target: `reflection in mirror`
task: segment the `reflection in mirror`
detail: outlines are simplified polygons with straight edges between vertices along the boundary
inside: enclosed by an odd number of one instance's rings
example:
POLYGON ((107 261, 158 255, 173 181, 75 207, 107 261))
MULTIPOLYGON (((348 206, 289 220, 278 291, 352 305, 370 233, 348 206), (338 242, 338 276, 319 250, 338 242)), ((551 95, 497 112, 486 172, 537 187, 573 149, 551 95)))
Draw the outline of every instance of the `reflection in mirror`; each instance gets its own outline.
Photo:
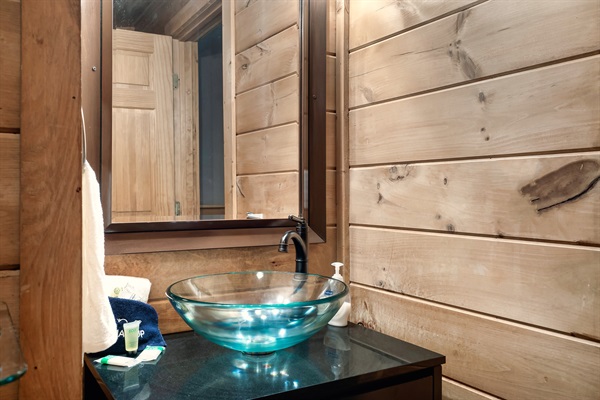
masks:
POLYGON ((210 219, 285 218, 289 215, 302 213, 300 201, 301 176, 300 146, 301 142, 300 115, 301 71, 300 64, 301 2, 297 0, 231 2, 233 18, 222 19, 222 1, 208 0, 113 0, 112 54, 112 148, 111 223, 189 221, 210 219), (235 95, 235 128, 224 132, 224 111, 228 116, 234 111, 233 102, 223 102, 223 89, 230 90, 228 83, 232 84, 235 95), (234 52, 235 70, 223 63, 223 52, 234 52), (235 40, 224 44, 222 30, 235 30, 235 40))
POLYGON ((107 244, 123 253, 151 248, 150 238, 167 250, 231 245, 252 234, 245 243, 271 243, 270 234, 295 224, 286 217, 291 214, 302 215, 308 222, 312 240, 325 241, 325 68, 326 2, 307 0, 102 0, 102 79, 101 190, 107 244))

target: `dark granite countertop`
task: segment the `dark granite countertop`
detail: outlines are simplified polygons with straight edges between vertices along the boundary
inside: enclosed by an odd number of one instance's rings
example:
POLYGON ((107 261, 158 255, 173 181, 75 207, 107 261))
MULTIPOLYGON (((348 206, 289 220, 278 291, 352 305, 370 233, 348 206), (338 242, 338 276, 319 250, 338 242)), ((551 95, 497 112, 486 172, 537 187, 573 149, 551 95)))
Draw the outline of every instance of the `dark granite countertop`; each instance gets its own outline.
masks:
POLYGON ((86 355, 86 362, 95 378, 105 386, 104 390, 118 400, 169 399, 237 400, 256 399, 300 399, 337 398, 340 393, 353 393, 354 389, 383 382, 421 373, 445 362, 445 357, 439 354, 356 325, 352 324, 344 328, 326 327, 306 341, 287 349, 264 356, 250 356, 221 347, 192 332, 166 335, 167 348, 158 360, 151 363, 143 363, 128 369, 111 366, 95 364, 86 355))

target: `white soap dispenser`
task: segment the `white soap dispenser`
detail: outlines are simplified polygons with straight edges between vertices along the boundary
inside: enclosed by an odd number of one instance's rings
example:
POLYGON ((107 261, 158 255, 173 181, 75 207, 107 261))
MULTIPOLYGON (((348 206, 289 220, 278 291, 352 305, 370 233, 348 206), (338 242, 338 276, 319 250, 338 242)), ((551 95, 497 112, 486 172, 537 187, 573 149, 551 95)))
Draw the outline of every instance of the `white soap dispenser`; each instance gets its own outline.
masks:
MULTIPOLYGON (((328 324, 332 326, 341 327, 347 326, 349 313, 351 308, 351 304, 349 300, 349 295, 346 295, 344 302, 341 307, 335 315, 329 322, 328 324)), ((335 269, 335 272, 332 278, 344 281, 344 279, 340 272, 341 267, 345 264, 339 262, 335 262, 331 264, 335 269)))
POLYGON ((335 268, 335 272, 332 278, 344 281, 344 279, 342 275, 340 273, 340 269, 344 264, 340 262, 333 262, 331 265, 335 268))

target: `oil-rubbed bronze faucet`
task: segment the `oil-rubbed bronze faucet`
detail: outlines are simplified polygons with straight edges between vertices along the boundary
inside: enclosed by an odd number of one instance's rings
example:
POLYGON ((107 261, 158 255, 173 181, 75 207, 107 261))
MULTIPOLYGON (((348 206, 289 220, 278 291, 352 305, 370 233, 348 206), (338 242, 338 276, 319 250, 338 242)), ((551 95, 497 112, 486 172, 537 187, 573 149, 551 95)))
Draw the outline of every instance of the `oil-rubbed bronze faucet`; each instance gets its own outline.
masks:
POLYGON ((307 228, 306 220, 302 217, 297 217, 290 214, 289 219, 297 222, 296 230, 290 230, 284 233, 280 241, 278 252, 288 252, 288 243, 290 239, 293 241, 296 252, 296 273, 308 273, 308 251, 307 228))

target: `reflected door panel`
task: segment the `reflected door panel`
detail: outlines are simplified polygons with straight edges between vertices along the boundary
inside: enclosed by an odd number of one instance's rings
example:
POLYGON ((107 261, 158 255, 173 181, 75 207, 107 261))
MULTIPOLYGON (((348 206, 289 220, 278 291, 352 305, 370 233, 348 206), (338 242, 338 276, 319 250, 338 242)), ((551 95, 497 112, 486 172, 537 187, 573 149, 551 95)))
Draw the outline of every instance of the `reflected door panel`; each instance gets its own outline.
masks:
POLYGON ((112 194, 112 218, 114 222, 169 221, 174 219, 173 133, 172 56, 172 38, 165 36, 116 29, 113 33, 113 110, 112 127, 113 131, 112 162, 113 189, 112 194))

